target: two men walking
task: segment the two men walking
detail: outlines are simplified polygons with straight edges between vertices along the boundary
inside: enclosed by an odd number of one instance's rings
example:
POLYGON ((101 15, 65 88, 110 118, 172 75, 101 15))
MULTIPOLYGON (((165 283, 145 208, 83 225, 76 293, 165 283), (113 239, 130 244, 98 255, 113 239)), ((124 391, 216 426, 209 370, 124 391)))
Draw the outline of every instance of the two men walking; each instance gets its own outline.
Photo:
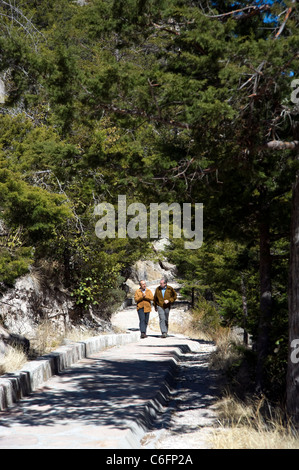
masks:
POLYGON ((166 338, 167 336, 169 324, 169 314, 171 306, 175 302, 177 295, 175 291, 172 287, 167 285, 167 279, 161 279, 160 286, 156 288, 154 296, 152 293, 146 286, 146 282, 142 280, 140 283, 140 287, 135 294, 135 300, 137 304, 137 309, 139 317, 139 322, 141 334, 141 338, 147 338, 146 331, 149 319, 151 308, 151 301, 153 301, 154 309, 158 311, 160 327, 162 338, 166 338))

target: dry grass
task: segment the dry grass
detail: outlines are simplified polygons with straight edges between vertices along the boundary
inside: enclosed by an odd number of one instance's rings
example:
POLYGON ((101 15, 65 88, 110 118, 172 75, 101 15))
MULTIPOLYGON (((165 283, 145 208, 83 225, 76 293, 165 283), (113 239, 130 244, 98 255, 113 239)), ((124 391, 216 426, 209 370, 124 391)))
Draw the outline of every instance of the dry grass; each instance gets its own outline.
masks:
MULTIPOLYGON (((215 410, 217 415, 219 427, 211 434, 210 441, 211 447, 215 449, 299 449, 299 434, 286 418, 283 409, 279 406, 272 406, 264 397, 257 399, 249 398, 242 400, 227 391, 224 397, 215 404, 215 410)), ((210 361, 210 368, 224 371, 228 369, 242 358, 242 343, 236 335, 229 330, 222 330, 216 340, 217 347, 215 352, 211 354, 210 361)), ((248 376, 246 380, 239 385, 244 388, 248 376)))
POLYGON ((221 370, 225 371, 236 361, 240 358, 240 350, 239 348, 242 344, 240 340, 236 334, 232 330, 228 328, 222 328, 215 337, 214 339, 216 346, 216 350, 211 354, 210 359, 210 364, 209 364, 212 369, 221 370))
POLYGON ((273 408, 266 402, 264 398, 255 401, 253 400, 245 403, 232 396, 225 396, 216 406, 219 422, 219 428, 214 431, 210 438, 210 443, 213 449, 299 449, 299 434, 294 429, 289 422, 286 422, 280 407, 273 408), (265 407, 267 412, 265 414, 265 407))
POLYGON ((10 348, 6 354, 0 358, 0 375, 2 375, 6 373, 10 373, 22 368, 22 367, 28 360, 27 356, 26 355, 22 350, 15 348, 10 348))
POLYGON ((0 357, 0 376, 6 373, 14 372, 22 368, 25 363, 29 360, 33 360, 38 357, 48 353, 54 350, 63 344, 68 340, 71 341, 78 342, 99 334, 98 332, 92 329, 84 328, 74 328, 64 333, 50 321, 46 321, 41 322, 36 330, 34 338, 30 338, 30 350, 28 356, 20 349, 16 348, 10 348, 6 354, 0 357))
POLYGON ((43 321, 38 327, 36 332, 35 337, 31 342, 31 344, 35 354, 39 356, 50 352, 54 350, 61 345, 65 343, 66 340, 77 342, 99 334, 96 330, 92 329, 84 328, 73 328, 65 332, 59 328, 49 321, 43 321))
POLYGON ((299 438, 285 432, 281 432, 277 430, 265 432, 266 431, 259 431, 248 428, 235 428, 226 430, 216 432, 211 440, 211 444, 214 449, 299 449, 299 438))
POLYGON ((76 342, 81 341, 98 334, 95 330, 85 328, 83 329, 75 328, 64 333, 52 323, 49 321, 42 321, 36 330, 34 338, 30 338, 30 349, 28 357, 21 349, 11 347, 5 355, 0 356, 0 375, 18 370, 29 360, 31 360, 48 353, 54 350, 63 344, 67 340, 76 342))
POLYGON ((33 355, 40 356, 50 352, 61 345, 63 341, 65 336, 60 330, 56 328, 54 324, 49 321, 45 320, 39 324, 37 329, 35 333, 35 337, 30 341, 33 355))
POLYGON ((35 359, 37 357, 50 352, 62 344, 63 336, 49 321, 44 321, 37 328, 34 338, 30 338, 30 350, 27 356, 21 348, 12 347, 2 356, 0 356, 0 375, 11 372, 14 372, 22 368, 25 363, 29 360, 35 359))
MULTIPOLYGON (((198 328, 194 328, 194 326, 192 323, 192 319, 191 312, 182 310, 175 309, 171 311, 169 321, 169 334, 181 334, 194 339, 199 339, 209 341, 212 339, 209 335, 198 328)), ((158 314, 152 314, 150 318, 149 324, 149 328, 154 331, 160 332, 159 321, 158 314)))
MULTIPOLYGON (((65 339, 76 342, 82 341, 87 339, 93 336, 97 336, 99 334, 97 330, 91 329, 86 329, 88 328, 82 329, 74 328, 70 330, 69 330, 64 337, 64 339, 65 339)), ((102 332, 101 335, 105 334, 105 332, 102 332)))
POLYGON ((170 329, 170 333, 179 334, 181 334, 192 339, 196 339, 206 341, 211 341, 211 339, 209 335, 208 335, 204 332, 197 329, 196 330, 191 326, 178 324, 174 322, 171 326, 170 329))

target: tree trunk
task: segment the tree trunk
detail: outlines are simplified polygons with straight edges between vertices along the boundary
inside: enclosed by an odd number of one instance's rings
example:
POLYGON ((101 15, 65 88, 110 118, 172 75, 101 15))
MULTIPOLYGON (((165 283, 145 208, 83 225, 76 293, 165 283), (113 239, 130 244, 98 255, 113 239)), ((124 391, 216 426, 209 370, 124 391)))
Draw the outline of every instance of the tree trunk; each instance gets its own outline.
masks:
POLYGON ((264 390, 265 368, 265 363, 269 350, 269 339, 272 315, 272 296, 271 273, 270 235, 269 220, 269 212, 267 208, 263 213, 260 224, 260 318, 258 331, 257 348, 257 359, 256 382, 256 389, 259 393, 264 390))
POLYGON ((247 301, 247 297, 246 286, 243 273, 241 273, 241 286, 242 300, 243 320, 243 339, 244 345, 248 346, 248 342, 247 323, 248 314, 247 301))
POLYGON ((70 262, 70 251, 68 247, 66 246, 64 249, 63 255, 64 265, 64 284, 66 288, 70 287, 71 283, 71 279, 70 262))
POLYGON ((195 289, 196 288, 192 287, 191 294, 191 307, 194 308, 194 301, 195 289))
POLYGON ((298 352, 299 338, 299 173, 297 173, 297 177, 293 186, 292 203, 291 235, 290 248, 289 292, 289 306, 289 348, 288 361, 287 384, 287 409, 289 414, 295 421, 299 422, 299 359, 295 353, 294 346, 298 352))

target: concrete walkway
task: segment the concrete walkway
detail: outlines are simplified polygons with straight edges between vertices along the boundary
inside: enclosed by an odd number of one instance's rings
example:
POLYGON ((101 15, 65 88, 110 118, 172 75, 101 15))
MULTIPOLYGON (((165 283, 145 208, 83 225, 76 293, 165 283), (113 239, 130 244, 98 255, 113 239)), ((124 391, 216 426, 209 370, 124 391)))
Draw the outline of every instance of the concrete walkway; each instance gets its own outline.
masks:
MULTIPOLYGON (((202 342, 190 340, 181 335, 171 335, 163 340, 158 331, 149 331, 146 339, 139 339, 132 343, 113 347, 89 355, 48 380, 30 395, 4 411, 0 412, 0 448, 11 449, 92 449, 141 449, 141 440, 151 428, 152 422, 158 419, 171 393, 171 389, 179 364, 185 353, 196 352, 202 350, 202 342)), ((131 325, 128 331, 138 331, 138 319, 135 307, 131 307, 119 312, 113 320, 118 327, 131 325)))

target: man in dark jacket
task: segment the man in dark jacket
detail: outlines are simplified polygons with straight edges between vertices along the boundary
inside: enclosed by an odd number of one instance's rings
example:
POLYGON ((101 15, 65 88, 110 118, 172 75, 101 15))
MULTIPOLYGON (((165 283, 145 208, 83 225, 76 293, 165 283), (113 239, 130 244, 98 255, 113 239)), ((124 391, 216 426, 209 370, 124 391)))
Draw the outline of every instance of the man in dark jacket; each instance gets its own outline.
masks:
POLYGON ((172 305, 175 301, 177 297, 177 295, 175 291, 172 287, 167 285, 167 279, 161 279, 160 286, 156 288, 154 296, 154 306, 156 311, 158 310, 160 326, 161 331, 162 335, 162 339, 167 337, 169 322, 169 315, 170 309, 172 305))

